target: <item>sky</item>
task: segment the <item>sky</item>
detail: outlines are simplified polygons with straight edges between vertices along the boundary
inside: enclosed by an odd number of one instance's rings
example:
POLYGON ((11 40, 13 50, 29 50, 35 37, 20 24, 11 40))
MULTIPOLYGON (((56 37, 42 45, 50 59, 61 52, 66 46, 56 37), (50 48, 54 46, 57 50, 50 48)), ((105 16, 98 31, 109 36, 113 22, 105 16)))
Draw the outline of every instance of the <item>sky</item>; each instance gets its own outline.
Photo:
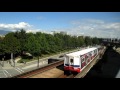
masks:
POLYGON ((58 31, 56 32, 64 31, 68 33, 66 34, 73 35, 81 36, 79 35, 86 36, 96 37, 103 38, 120 38, 120 12, 0 12, 0 33, 2 30, 7 31, 12 31, 14 32, 18 30, 23 29, 27 31, 25 32, 34 32, 32 33, 39 32, 52 33, 52 31, 58 31))

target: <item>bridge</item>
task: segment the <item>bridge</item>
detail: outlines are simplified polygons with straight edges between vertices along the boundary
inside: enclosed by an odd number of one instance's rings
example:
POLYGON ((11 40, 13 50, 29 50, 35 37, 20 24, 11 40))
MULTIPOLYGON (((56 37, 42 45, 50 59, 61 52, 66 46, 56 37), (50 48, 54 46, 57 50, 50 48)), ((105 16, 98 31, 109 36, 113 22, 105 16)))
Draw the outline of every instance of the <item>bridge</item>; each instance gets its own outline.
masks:
POLYGON ((112 38, 114 39, 108 38, 104 39, 103 39, 101 43, 103 43, 104 46, 110 46, 115 47, 113 46, 117 47, 115 48, 120 47, 120 39, 112 38))

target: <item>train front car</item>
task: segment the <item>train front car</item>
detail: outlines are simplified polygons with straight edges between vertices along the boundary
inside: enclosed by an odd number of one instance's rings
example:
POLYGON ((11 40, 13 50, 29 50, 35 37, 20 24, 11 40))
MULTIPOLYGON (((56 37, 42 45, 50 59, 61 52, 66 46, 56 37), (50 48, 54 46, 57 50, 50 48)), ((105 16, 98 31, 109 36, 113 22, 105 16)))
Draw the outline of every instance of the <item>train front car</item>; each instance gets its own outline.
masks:
POLYGON ((64 66, 64 71, 65 75, 67 73, 73 72, 71 73, 79 73, 93 60, 98 54, 98 49, 96 48, 90 48, 86 49, 79 51, 71 53, 65 55, 64 66))
POLYGON ((70 73, 75 73, 75 74, 80 72, 80 64, 79 57, 75 56, 74 56, 71 54, 67 54, 65 55, 64 66, 64 72, 65 74, 70 73))

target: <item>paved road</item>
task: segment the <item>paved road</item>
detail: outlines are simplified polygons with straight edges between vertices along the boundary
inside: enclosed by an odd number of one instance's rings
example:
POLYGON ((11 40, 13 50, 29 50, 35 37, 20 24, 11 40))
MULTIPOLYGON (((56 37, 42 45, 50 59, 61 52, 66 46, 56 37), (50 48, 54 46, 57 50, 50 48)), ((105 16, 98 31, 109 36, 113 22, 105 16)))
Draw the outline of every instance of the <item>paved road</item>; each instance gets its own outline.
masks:
MULTIPOLYGON (((17 67, 13 67, 9 64, 5 62, 5 66, 4 67, 0 66, 0 78, 7 78, 15 76, 23 73, 26 72, 33 70, 38 68, 38 63, 36 62, 32 62, 27 64, 19 65, 15 66, 17 67)), ((46 60, 41 61, 39 63, 39 67, 42 67, 48 64, 48 61, 46 60)))
MULTIPOLYGON (((9 78, 23 73, 26 72, 33 70, 38 68, 38 60, 33 60, 35 61, 28 62, 25 64, 21 64, 17 63, 16 62, 15 67, 11 66, 8 62, 5 61, 4 63, 4 67, 3 68, 0 64, 0 78, 9 78)), ((40 58, 39 67, 42 67, 48 64, 48 61, 46 61, 50 58, 57 58, 61 55, 65 54, 66 53, 61 53, 56 55, 55 55, 41 59, 40 58)), ((76 51, 75 49, 74 51, 76 51)), ((67 53, 69 52, 65 52, 67 53)))

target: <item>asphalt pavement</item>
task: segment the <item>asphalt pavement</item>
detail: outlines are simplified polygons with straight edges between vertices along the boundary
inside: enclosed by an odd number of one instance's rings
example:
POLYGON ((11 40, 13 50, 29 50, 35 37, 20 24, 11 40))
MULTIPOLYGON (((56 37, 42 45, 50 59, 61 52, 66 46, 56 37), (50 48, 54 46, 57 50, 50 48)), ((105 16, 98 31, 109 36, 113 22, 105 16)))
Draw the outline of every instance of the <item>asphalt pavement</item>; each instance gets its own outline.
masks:
MULTIPOLYGON (((26 64, 24 63, 18 63, 16 62, 20 59, 17 58, 15 61, 15 67, 10 65, 9 62, 5 61, 4 60, 4 65, 3 67, 0 63, 0 78, 10 78, 17 75, 30 71, 38 68, 38 60, 30 61, 32 62, 27 62, 26 64)), ((40 59, 39 62, 39 68, 44 66, 48 64, 48 59, 51 58, 57 58, 61 55, 66 54, 64 53, 60 53, 56 55, 55 55, 40 59)), ((0 61, 1 63, 3 62, 1 61, 0 61)), ((73 52, 73 51, 69 51, 72 52, 73 52)), ((70 52, 65 52, 68 53, 70 52)), ((77 50, 73 50, 75 51, 77 50)))

